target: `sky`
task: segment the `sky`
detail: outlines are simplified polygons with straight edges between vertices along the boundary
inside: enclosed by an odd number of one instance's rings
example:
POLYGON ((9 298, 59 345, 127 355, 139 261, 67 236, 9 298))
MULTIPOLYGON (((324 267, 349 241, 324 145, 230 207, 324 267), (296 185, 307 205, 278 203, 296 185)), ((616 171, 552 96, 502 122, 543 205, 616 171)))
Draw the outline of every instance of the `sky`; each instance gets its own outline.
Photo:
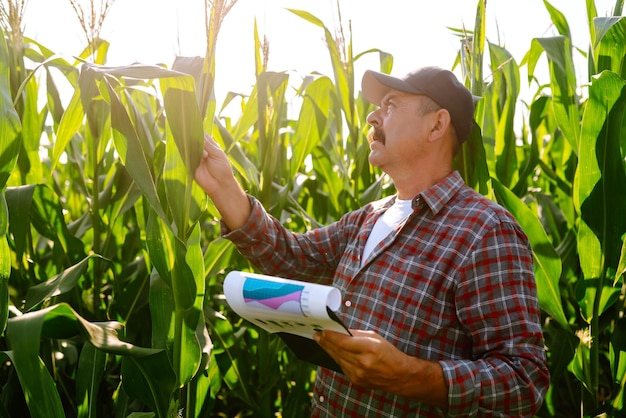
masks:
MULTIPOLYGON (((322 29, 289 12, 288 8, 307 11, 322 20, 331 31, 338 26, 337 0, 239 0, 224 20, 218 39, 216 63, 216 93, 219 104, 228 91, 249 94, 254 83, 254 22, 256 18, 260 36, 269 40, 269 71, 289 71, 297 80, 314 71, 332 76, 329 55, 324 42, 322 29)), ((459 39, 449 28, 466 28, 473 31, 478 0, 338 0, 345 32, 351 26, 354 55, 374 47, 394 55, 393 74, 399 76, 425 64, 451 68, 459 48, 459 39)), ((107 65, 127 65, 135 62, 171 65, 176 55, 203 56, 206 46, 204 27, 204 0, 115 0, 102 29, 101 37, 110 42, 107 65)), ((487 37, 490 42, 505 46, 519 63, 535 37, 553 36, 557 33, 551 26, 549 15, 542 0, 488 0, 487 5, 487 37)), ((37 40, 53 51, 70 57, 81 52, 86 43, 76 16, 68 0, 27 0, 24 21, 25 35, 37 40)), ((564 13, 572 29, 574 45, 586 51, 589 43, 586 19, 585 0, 552 0, 551 4, 564 13)), ((378 57, 370 53, 355 64, 358 79, 366 69, 378 69, 378 57)), ((596 0, 598 16, 611 15, 615 0, 596 0)), ((584 59, 581 59, 580 71, 584 71, 584 59)), ((92 0, 97 4, 103 0, 92 0)))

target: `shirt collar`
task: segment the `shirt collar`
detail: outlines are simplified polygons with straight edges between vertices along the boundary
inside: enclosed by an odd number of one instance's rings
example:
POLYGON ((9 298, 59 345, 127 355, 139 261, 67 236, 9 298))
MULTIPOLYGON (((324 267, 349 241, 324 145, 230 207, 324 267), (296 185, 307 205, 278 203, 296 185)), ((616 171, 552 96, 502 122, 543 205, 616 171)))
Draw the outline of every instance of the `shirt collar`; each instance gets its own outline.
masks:
POLYGON ((414 205, 418 205, 427 206, 433 214, 437 214, 440 210, 446 206, 450 200, 461 188, 464 184, 464 181, 458 171, 454 171, 434 185, 420 193, 414 198, 414 205))
MULTIPOLYGON (((454 171, 434 185, 416 195, 413 199, 413 207, 416 209, 422 209, 427 207, 434 215, 447 205, 449 201, 460 189, 464 185, 464 181, 458 171, 454 171)), ((397 194, 383 199, 373 203, 373 208, 374 212, 384 212, 394 204, 397 194)))

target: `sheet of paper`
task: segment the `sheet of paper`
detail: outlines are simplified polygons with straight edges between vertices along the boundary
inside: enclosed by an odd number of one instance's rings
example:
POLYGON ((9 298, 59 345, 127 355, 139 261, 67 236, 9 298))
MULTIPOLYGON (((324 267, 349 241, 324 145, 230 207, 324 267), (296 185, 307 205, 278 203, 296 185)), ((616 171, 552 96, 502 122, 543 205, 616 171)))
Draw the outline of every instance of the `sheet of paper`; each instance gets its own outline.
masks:
POLYGON ((240 316, 272 333, 289 333, 305 337, 312 338, 315 333, 321 330, 331 330, 350 335, 341 323, 331 318, 332 312, 329 314, 328 309, 334 311, 338 310, 341 304, 341 294, 339 290, 333 287, 258 274, 236 271, 232 271, 226 276, 224 284, 224 292, 229 306, 240 316))

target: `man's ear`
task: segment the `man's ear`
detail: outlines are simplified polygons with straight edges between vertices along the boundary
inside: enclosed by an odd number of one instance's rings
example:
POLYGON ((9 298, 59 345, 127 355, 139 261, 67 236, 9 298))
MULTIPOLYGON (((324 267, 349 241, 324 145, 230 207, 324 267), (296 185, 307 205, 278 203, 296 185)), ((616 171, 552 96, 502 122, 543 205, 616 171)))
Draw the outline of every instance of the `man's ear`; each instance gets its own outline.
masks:
POLYGON ((433 113, 433 122, 428 140, 432 142, 436 141, 444 137, 449 128, 451 124, 451 118, 448 110, 444 109, 440 109, 433 113))

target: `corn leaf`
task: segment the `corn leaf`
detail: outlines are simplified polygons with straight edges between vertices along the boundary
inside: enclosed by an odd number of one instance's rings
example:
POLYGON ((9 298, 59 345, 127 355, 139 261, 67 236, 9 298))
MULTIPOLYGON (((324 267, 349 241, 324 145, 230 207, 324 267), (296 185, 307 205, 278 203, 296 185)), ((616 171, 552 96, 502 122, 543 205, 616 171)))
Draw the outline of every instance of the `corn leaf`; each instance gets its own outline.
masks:
POLYGON ((9 297, 9 280, 11 272, 11 253, 7 239, 7 235, 9 227, 8 209, 4 194, 0 192, 0 335, 4 332, 8 318, 10 298, 9 297))
POLYGON ((87 342, 83 346, 81 350, 77 368, 76 383, 76 390, 78 403, 77 408, 78 412, 77 416, 80 418, 87 417, 97 417, 99 406, 98 397, 99 391, 105 372, 107 355, 102 351, 95 348, 91 343, 87 342))
POLYGON ((146 232, 146 244, 150 257, 150 261, 161 277, 171 286, 171 270, 175 262, 174 241, 176 239, 171 230, 157 217, 155 213, 151 212, 148 217, 145 228, 146 232))
POLYGON ((204 141, 203 121, 197 101, 193 78, 189 76, 161 78, 160 83, 168 125, 188 174, 189 179, 193 179, 196 168, 201 160, 204 141))
POLYGON ((260 86, 257 83, 254 87, 245 105, 241 111, 241 114, 236 124, 231 131, 231 135, 235 141, 238 141, 245 137, 257 122, 259 115, 259 106, 258 102, 259 98, 258 90, 260 86))
POLYGON ((86 271, 88 267, 88 262, 92 259, 96 258, 104 260, 101 256, 93 254, 85 258, 78 263, 66 269, 43 283, 29 287, 26 296, 24 309, 29 312, 43 302, 53 297, 61 295, 71 291, 75 288, 78 281, 86 271))
POLYGON ((35 228, 41 235, 54 242, 63 255, 64 261, 72 263, 85 257, 82 243, 70 232, 63 216, 63 208, 56 194, 46 185, 34 184, 8 188, 6 192, 6 199, 8 207, 10 220, 9 229, 14 238, 15 251, 20 257, 24 254, 26 247, 26 240, 30 226, 35 228))
POLYGON ((32 77, 27 81, 24 91, 24 107, 22 113, 22 142, 25 153, 22 157, 28 160, 29 169, 27 175, 26 183, 41 183, 43 180, 43 173, 41 159, 39 153, 41 133, 42 133, 43 119, 46 114, 45 112, 39 113, 37 108, 38 102, 38 92, 40 87, 37 82, 36 78, 32 77))
POLYGON ((164 274, 152 274, 150 290, 150 308, 153 319, 153 344, 157 347, 164 347, 171 351, 173 367, 179 384, 186 384, 196 373, 200 364, 201 348, 196 333, 202 318, 201 312, 204 289, 203 259, 199 244, 199 227, 194 229, 194 239, 189 248, 172 234, 171 230, 157 216, 150 216, 147 227, 147 243, 151 259, 158 270, 164 274))
POLYGON ((32 418, 65 418, 66 416, 58 393, 54 382, 42 360, 37 355, 38 346, 26 353, 22 352, 18 354, 15 350, 4 352, 0 352, 0 357, 3 361, 10 360, 19 378, 27 405, 32 418))
MULTIPOLYGON (((491 183, 491 179, 487 162, 486 150, 480 126, 474 121, 472 130, 468 138, 462 146, 462 150, 455 156, 454 166, 461 174, 466 184, 482 194, 491 198, 493 194, 491 183)), ((485 125, 492 118, 485 117, 485 125)), ((484 98, 479 102, 481 107, 485 99, 484 98)))
POLYGON ((171 285, 163 279, 156 270, 153 270, 150 276, 149 304, 152 321, 152 347, 164 349, 170 348, 174 339, 174 314, 175 310, 174 297, 171 285))
POLYGON ((179 387, 189 383, 198 371, 200 365, 202 354, 202 348, 199 341, 197 331, 202 318, 202 312, 194 307, 183 311, 176 312, 175 325, 175 333, 173 353, 173 361, 179 387))
POLYGON ((124 390, 130 397, 138 399, 150 406, 152 410, 156 412, 156 417, 167 417, 171 397, 176 387, 176 378, 173 372, 169 366, 169 360, 165 351, 161 351, 151 355, 140 357, 124 357, 122 360, 122 373, 123 377, 122 384, 124 390))
POLYGON ((20 349, 26 345, 36 343, 33 347, 34 352, 38 350, 40 338, 66 339, 74 337, 80 334, 89 341, 97 348, 111 354, 137 356, 143 356, 156 353, 161 350, 140 347, 121 340, 119 336, 123 329, 124 325, 116 321, 100 322, 90 322, 79 315, 66 303, 61 303, 56 305, 8 319, 9 324, 7 328, 7 334, 13 350, 20 349))
POLYGON ((92 61, 96 64, 105 64, 108 51, 110 45, 108 41, 99 38, 90 44, 86 46, 79 56, 82 59, 87 60, 92 56, 92 61))
POLYGON ((595 19, 594 23, 597 36, 594 46, 593 53, 596 66, 596 73, 600 73, 604 70, 610 70, 620 75, 622 79, 626 78, 626 18, 622 17, 605 17, 595 19))
POLYGON ((324 189, 327 190, 327 197, 333 209, 333 213, 337 214, 344 210, 345 202, 341 200, 342 191, 351 190, 349 180, 349 176, 343 171, 337 171, 343 169, 343 164, 339 161, 339 157, 334 150, 334 143, 326 136, 321 146, 315 150, 314 157, 315 163, 314 168, 316 175, 316 181, 320 182, 324 185, 324 189))
POLYGON ((592 374, 590 359, 591 356, 590 349, 587 345, 582 342, 580 342, 576 350, 575 356, 572 361, 568 366, 568 370, 579 380, 590 393, 593 393, 592 374))
POLYGON ((171 129, 166 129, 165 154, 165 165, 163 173, 163 181, 165 188, 168 208, 172 215, 175 227, 174 232, 178 238, 184 241, 187 230, 190 208, 192 203, 191 188, 193 179, 190 175, 180 154, 179 153, 172 137, 171 129))
POLYGON ((626 176, 620 150, 620 139, 625 135, 623 121, 626 116, 626 97, 624 93, 626 82, 614 73, 606 71, 592 78, 592 83, 589 89, 589 98, 582 121, 581 148, 578 168, 575 180, 574 201, 581 215, 578 239, 581 267, 586 279, 602 278, 607 268, 616 269, 619 262, 622 236, 626 231, 626 199, 626 176))
MULTIPOLYGON (((109 77, 143 79, 160 79, 162 92, 170 126, 173 130, 174 138, 191 178, 202 156, 203 138, 202 122, 197 103, 194 87, 194 81, 192 77, 182 72, 151 65, 136 64, 127 66, 109 67, 97 65, 86 65, 82 73, 90 74, 94 77, 109 77)), ((118 108, 116 113, 112 113, 114 129, 118 118, 117 129, 129 138, 129 142, 135 142, 137 135, 131 128, 130 118, 118 108)), ((115 102, 120 102, 111 85, 107 82, 113 108, 115 102)), ((151 203, 155 203, 153 198, 150 198, 151 203)), ((120 151, 124 152, 124 146, 120 151)), ((148 195, 152 195, 151 191, 148 195)))
POLYGON ((256 78, 266 69, 265 66, 266 63, 263 62, 263 46, 260 39, 258 29, 257 21, 255 16, 254 23, 253 37, 254 45, 254 52, 255 74, 256 78))
MULTIPOLYGON (((595 4, 595 0, 585 0, 586 11, 587 17, 587 25, 589 32, 592 45, 595 44, 596 35, 595 26, 594 22, 598 15, 597 9, 595 4)), ((596 73, 595 71, 589 73, 590 76, 596 73)), ((588 59, 591 60, 592 56, 589 56, 588 59)))
POLYGON ((46 83, 45 87, 47 94, 47 111, 51 118, 53 122, 53 126, 57 127, 61 120, 63 115, 64 109, 60 93, 54 78, 51 73, 47 68, 46 70, 46 83))
MULTIPOLYGON (((491 169, 501 183, 511 188, 516 178, 518 166, 516 151, 516 136, 514 132, 514 123, 516 104, 519 95, 520 83, 519 68, 508 51, 495 45, 490 45, 490 58, 492 65, 496 69, 493 73, 493 80, 490 87, 492 94, 488 95, 492 105, 485 107, 485 117, 493 117, 495 121, 495 140, 494 147, 495 159, 488 154, 487 162, 492 164, 491 169)), ((489 124, 486 124, 483 134, 485 144, 489 143, 485 137, 485 130, 489 129, 489 124)))
POLYGON ((258 407, 251 391, 251 387, 247 383, 250 379, 250 369, 246 363, 248 355, 244 356, 238 355, 240 351, 237 344, 240 339, 240 334, 235 334, 231 324, 226 320, 218 320, 212 323, 213 334, 220 348, 213 351, 215 356, 215 360, 219 367, 224 382, 232 392, 238 396, 242 401, 256 409, 258 407))
MULTIPOLYGON (((474 98, 475 105, 473 129, 455 158, 454 168, 459 171, 467 184, 485 196, 492 197, 493 193, 490 183, 490 172, 495 174, 495 164, 490 168, 487 164, 495 162, 495 145, 497 132, 494 128, 499 127, 498 119, 490 107, 492 101, 484 97, 490 94, 484 92, 483 69, 483 63, 486 39, 486 0, 478 0, 476 9, 475 28, 473 33, 463 29, 458 31, 463 36, 461 45, 462 68, 469 79, 469 88, 474 98)), ((495 95, 500 90, 492 88, 495 95)))
POLYGON ((207 278, 211 278, 230 267, 231 256, 235 248, 231 242, 223 238, 219 237, 210 242, 209 243, 205 251, 204 258, 204 270, 207 278))
POLYGON ((171 77, 188 77, 188 75, 177 71, 160 66, 143 64, 135 64, 123 66, 105 66, 85 63, 81 72, 88 73, 93 72, 93 77, 99 78, 105 75, 113 76, 118 78, 147 79, 157 79, 171 77))
POLYGON ((615 286, 618 282, 619 278, 626 274, 626 239, 624 239, 622 246, 620 258, 618 265, 617 271, 613 285, 615 286))
POLYGON ((12 350, 11 359, 20 379, 31 414, 34 418, 55 417, 63 417, 64 415, 59 396, 51 377, 38 355, 40 344, 42 338, 64 339, 73 338, 80 334, 100 350, 115 354, 133 356, 144 356, 157 353, 161 350, 138 347, 123 341, 119 339, 119 334, 124 325, 118 322, 91 323, 80 316, 66 303, 53 306, 9 319, 6 333, 7 339, 12 350))
POLYGON ((478 2, 474 27, 474 32, 471 38, 472 42, 471 58, 471 78, 470 89, 473 95, 480 97, 483 93, 483 62, 486 39, 486 0, 479 0, 478 2))
POLYGON ((565 36, 571 40, 572 38, 571 33, 568 22, 563 14, 557 9, 548 2, 549 1, 544 0, 544 4, 550 15, 552 23, 554 24, 559 34, 565 36))
POLYGON ((109 82, 105 80, 106 86, 109 92, 111 108, 111 122, 113 130, 114 139, 114 143, 122 162, 134 180, 153 209, 162 219, 166 220, 167 218, 160 201, 157 191, 153 168, 150 163, 149 157, 150 151, 145 150, 127 112, 118 96, 109 82))
MULTIPOLYGON (((165 140, 165 164, 162 175, 168 207, 174 221, 176 237, 182 241, 186 241, 190 227, 198 221, 202 214, 202 209, 206 200, 206 193, 194 182, 193 173, 190 173, 188 164, 199 164, 195 161, 184 161, 181 154, 181 147, 177 146, 173 136, 175 135, 171 130, 172 125, 169 121, 173 115, 169 114, 165 140)), ((204 135, 199 124, 200 131, 198 132, 203 141, 204 135)), ((202 156, 202 149, 193 151, 198 155, 202 156)))
POLYGON ((189 383, 196 374, 200 366, 203 353, 209 354, 211 346, 208 336, 205 332, 204 319, 202 311, 204 298, 204 271, 203 256, 200 244, 200 227, 197 223, 185 247, 180 242, 177 254, 184 258, 184 266, 182 259, 173 274, 173 280, 175 295, 180 292, 179 288, 195 290, 193 305, 187 308, 176 305, 176 326, 181 328, 174 345, 174 358, 179 360, 174 363, 179 377, 179 384, 184 385, 189 383), (178 272, 182 272, 182 276, 178 276, 178 272))
POLYGON ((562 307, 559 283, 561 272, 561 261, 549 240, 541 224, 535 215, 521 200, 499 182, 492 178, 494 190, 498 199, 511 213, 517 219, 530 241, 535 262, 535 276, 539 301, 541 308, 558 322, 564 329, 568 329, 569 326, 562 307))
POLYGON ((10 79, 10 62, 9 53, 2 28, 0 28, 0 189, 4 189, 16 163, 20 148, 20 133, 21 129, 19 117, 13 105, 13 101, 11 96, 10 79))
POLYGON ((52 153, 51 170, 53 172, 67 146, 70 141, 77 133, 81 127, 85 116, 85 114, 81 100, 81 90, 77 87, 73 94, 69 104, 64 112, 57 130, 52 153))
MULTIPOLYGON (((248 190, 252 193, 259 189, 260 176, 258 168, 250 159, 248 154, 242 149, 226 127, 217 119, 215 123, 216 130, 214 131, 215 139, 221 141, 224 145, 225 151, 228 155, 234 169, 244 178, 245 182, 248 186, 248 190)), ((248 109, 251 105, 249 101, 244 109, 248 109)))
POLYGON ((542 138, 546 128, 544 119, 549 103, 547 97, 543 96, 534 101, 530 105, 528 121, 528 130, 530 134, 530 139, 525 141, 527 144, 524 148, 518 182, 511 189, 517 196, 522 196, 527 192, 529 184, 529 179, 540 163, 540 147, 543 143, 542 138))
MULTIPOLYGON (((129 116, 137 133, 137 137, 140 143, 142 151, 145 153, 147 161, 153 161, 155 158, 154 152, 159 139, 162 133, 156 130, 154 125, 158 123, 159 109, 155 108, 155 98, 153 93, 141 88, 127 87, 124 91, 123 97, 120 97, 126 108, 129 116)), ((156 163, 154 169, 156 172, 156 163)))
MULTIPOLYGON (((217 106, 214 93, 214 78, 215 68, 214 56, 208 56, 202 57, 197 56, 191 57, 176 56, 172 69, 179 72, 191 75, 195 81, 195 92, 200 118, 203 122, 203 129, 207 132, 212 132, 214 116, 217 106)), ((214 27, 209 30, 213 31, 214 27)))
MULTIPOLYGON (((286 9, 309 22, 323 29, 328 50, 331 60, 335 81, 336 94, 338 98, 339 104, 341 109, 344 113, 350 127, 355 124, 354 105, 354 72, 352 64, 353 63, 351 51, 348 53, 348 57, 343 57, 337 42, 333 37, 332 33, 324 24, 321 20, 310 13, 305 11, 292 9, 286 9)), ((339 39, 344 47, 347 40, 339 39)), ((351 49, 351 42, 346 46, 351 49)))
POLYGON ((611 283, 602 282, 598 279, 594 278, 578 281, 576 288, 576 294, 581 316, 587 323, 591 323, 595 315, 601 315, 617 302, 621 293, 621 289, 613 287, 611 283))
MULTIPOLYGON (((559 127, 575 152, 579 152, 580 119, 576 80, 571 48, 570 39, 562 36, 547 38, 535 38, 532 42, 532 50, 539 52, 538 56, 532 53, 533 58, 538 59, 541 49, 546 52, 550 71, 550 84, 552 95, 554 114, 559 127)), ((531 77, 531 66, 529 62, 529 77, 531 77)))
POLYGON ((193 416, 196 417, 207 416, 209 412, 213 409, 213 402, 215 398, 215 392, 219 391, 220 386, 219 375, 216 379, 215 365, 211 364, 208 374, 199 374, 194 382, 194 386, 190 387, 194 390, 195 408, 193 416))
POLYGON ((259 119, 257 123, 257 131, 259 136, 257 142, 258 152, 261 170, 261 189, 258 196, 261 202, 267 205, 282 204, 282 200, 274 198, 274 187, 273 182, 277 179, 284 178, 286 174, 283 168, 286 160, 285 147, 282 139, 281 130, 283 126, 285 111, 285 93, 288 86, 288 75, 283 73, 269 72, 264 72, 257 78, 258 92, 259 119))
POLYGON ((331 81, 326 77, 319 77, 309 84, 306 88, 300 112, 294 133, 291 139, 291 145, 293 152, 291 160, 290 158, 289 178, 296 178, 297 173, 302 170, 305 159, 311 154, 313 150, 319 143, 326 128, 325 124, 328 119, 328 115, 330 108, 330 94, 332 87, 331 81))
POLYGON ((153 263, 161 275, 168 283, 172 288, 176 307, 183 310, 191 308, 193 306, 196 295, 195 281, 189 266, 185 262, 186 253, 187 251, 184 243, 174 236, 170 228, 159 219, 151 215, 148 222, 146 235, 148 250, 153 263), (175 282, 180 279, 180 284, 175 282), (177 285, 181 287, 176 288, 177 285))
MULTIPOLYGON (((51 67, 59 70, 64 76, 73 88, 77 87, 79 72, 74 64, 73 65, 65 59, 36 40, 31 38, 25 37, 24 40, 25 43, 24 56, 30 60, 39 64, 47 68, 51 67)), ((36 69, 32 74, 34 75, 36 69)))

